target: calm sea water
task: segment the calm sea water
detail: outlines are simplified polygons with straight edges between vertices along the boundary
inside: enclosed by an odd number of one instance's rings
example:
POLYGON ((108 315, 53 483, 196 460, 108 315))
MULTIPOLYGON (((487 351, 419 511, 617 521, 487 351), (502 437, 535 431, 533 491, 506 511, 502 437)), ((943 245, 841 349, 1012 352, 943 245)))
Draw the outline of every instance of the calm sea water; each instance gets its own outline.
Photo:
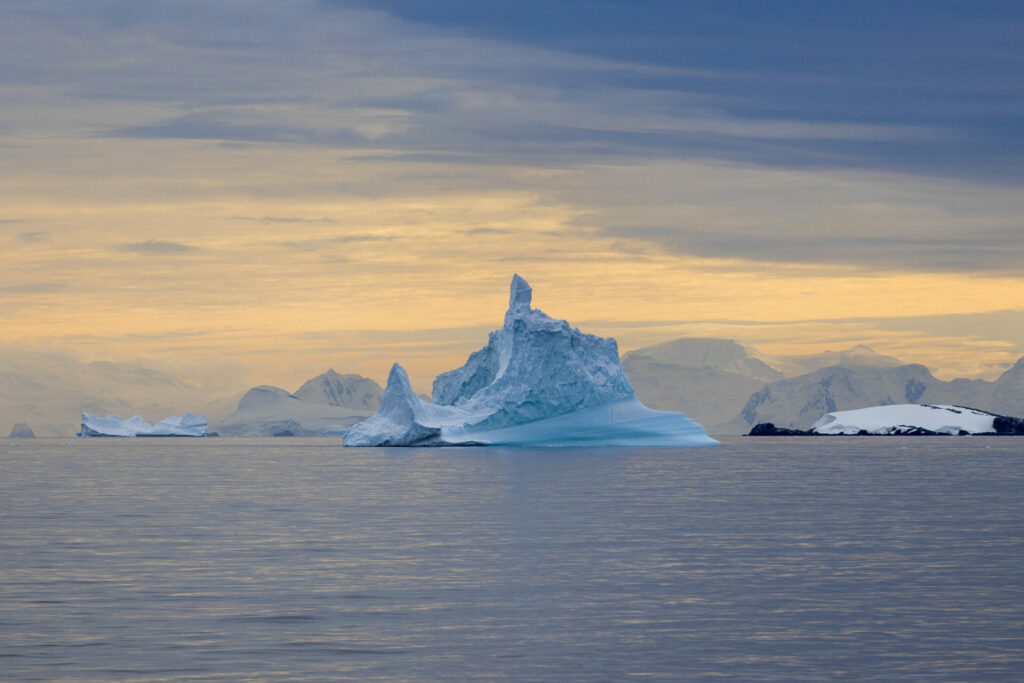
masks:
POLYGON ((4 680, 141 681, 190 680, 310 681, 595 680, 733 678, 740 680, 1024 680, 1024 438, 934 438, 731 439, 721 448, 675 450, 343 449, 334 440, 0 440, 0 677, 4 680))

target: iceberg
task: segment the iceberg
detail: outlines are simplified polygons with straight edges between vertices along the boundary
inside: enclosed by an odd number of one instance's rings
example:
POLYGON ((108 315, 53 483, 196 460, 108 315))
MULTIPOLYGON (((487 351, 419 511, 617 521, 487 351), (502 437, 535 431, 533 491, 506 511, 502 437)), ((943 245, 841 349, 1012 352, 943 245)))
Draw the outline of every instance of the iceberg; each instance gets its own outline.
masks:
POLYGON ((173 416, 166 418, 152 425, 138 415, 122 421, 119 415, 108 415, 102 418, 83 411, 79 437, 205 437, 207 433, 207 418, 187 411, 182 417, 173 416))
POLYGON ((509 306, 502 327, 490 333, 487 345, 470 355, 463 367, 439 375, 433 382, 433 402, 424 401, 413 392, 406 372, 398 362, 392 367, 378 413, 348 429, 343 436, 344 446, 435 446, 458 445, 569 446, 697 446, 718 445, 701 426, 681 413, 652 410, 638 401, 620 363, 616 340, 587 334, 532 307, 532 287, 517 274, 512 279, 509 306))
POLYGON ((15 438, 22 439, 31 438, 35 438, 35 433, 25 422, 18 422, 13 427, 8 438, 14 439, 15 438))

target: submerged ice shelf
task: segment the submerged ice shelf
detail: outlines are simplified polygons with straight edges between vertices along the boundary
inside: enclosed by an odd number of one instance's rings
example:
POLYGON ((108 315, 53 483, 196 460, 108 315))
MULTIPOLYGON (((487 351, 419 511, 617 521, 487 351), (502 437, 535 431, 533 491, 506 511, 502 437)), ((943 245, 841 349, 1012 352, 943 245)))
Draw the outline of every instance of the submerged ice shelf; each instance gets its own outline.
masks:
POLYGON ((502 327, 490 334, 487 345, 470 355, 465 366, 438 376, 433 383, 433 403, 422 400, 414 393, 404 370, 397 362, 392 368, 378 413, 346 430, 343 439, 346 446, 528 445, 535 446, 594 445, 611 446, 700 446, 717 444, 700 425, 680 413, 653 410, 639 403, 621 365, 615 340, 586 334, 531 307, 533 289, 517 274, 512 280, 509 307, 502 327))

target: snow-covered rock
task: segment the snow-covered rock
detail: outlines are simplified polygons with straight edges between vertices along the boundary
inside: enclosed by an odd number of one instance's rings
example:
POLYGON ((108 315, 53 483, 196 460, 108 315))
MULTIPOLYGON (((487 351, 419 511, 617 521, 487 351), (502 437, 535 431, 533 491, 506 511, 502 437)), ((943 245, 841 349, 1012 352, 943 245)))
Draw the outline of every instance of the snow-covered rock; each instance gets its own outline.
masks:
POLYGON ((639 403, 620 363, 616 341, 586 334, 531 307, 533 289, 517 274, 512 280, 509 304, 503 327, 491 333, 486 346, 470 355, 464 366, 436 377, 433 387, 433 404, 416 396, 401 365, 393 366, 378 414, 346 431, 343 442, 348 446, 445 445, 470 444, 503 445, 634 445, 681 446, 717 444, 700 425, 681 414, 652 410, 639 403))
POLYGON ((126 420, 122 420, 119 415, 108 415, 102 418, 83 411, 79 437, 204 437, 207 433, 207 419, 203 416, 188 412, 179 417, 175 416, 166 418, 152 426, 138 414, 126 420))
POLYGON ((1000 416, 971 408, 947 405, 897 404, 871 407, 853 410, 828 412, 815 422, 810 431, 815 434, 826 435, 895 435, 932 433, 939 434, 985 434, 998 432, 993 422, 1000 416))
POLYGON ((907 365, 894 368, 831 366, 794 378, 773 382, 751 395, 743 409, 730 425, 720 425, 724 433, 747 433, 755 424, 772 423, 782 428, 806 430, 825 413, 883 405, 923 402, 939 404, 960 403, 961 399, 946 394, 942 391, 944 384, 921 365, 907 365))

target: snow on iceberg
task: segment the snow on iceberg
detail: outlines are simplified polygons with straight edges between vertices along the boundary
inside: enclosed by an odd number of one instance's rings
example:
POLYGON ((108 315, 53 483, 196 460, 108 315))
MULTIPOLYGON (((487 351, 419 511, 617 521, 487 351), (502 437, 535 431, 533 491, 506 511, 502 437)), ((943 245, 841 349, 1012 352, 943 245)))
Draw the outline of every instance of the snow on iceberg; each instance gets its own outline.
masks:
POLYGON ((103 418, 83 412, 79 437, 205 437, 207 433, 207 418, 187 411, 182 417, 168 417, 153 425, 138 415, 122 421, 119 415, 108 415, 103 418))
POLYGON ((515 274, 503 327, 490 333, 487 345, 470 355, 464 367, 439 375, 433 383, 433 403, 420 399, 412 389, 404 369, 397 362, 392 368, 378 413, 346 430, 342 440, 345 446, 416 446, 475 445, 559 446, 576 445, 627 446, 717 446, 701 426, 681 413, 652 410, 638 401, 620 363, 615 340, 586 334, 531 307, 532 290, 525 280, 515 274))
POLYGON ((810 433, 825 435, 855 435, 863 433, 871 435, 894 435, 924 433, 947 434, 985 434, 998 432, 994 424, 998 416, 984 411, 964 407, 944 405, 897 404, 826 413, 811 426, 810 433))

